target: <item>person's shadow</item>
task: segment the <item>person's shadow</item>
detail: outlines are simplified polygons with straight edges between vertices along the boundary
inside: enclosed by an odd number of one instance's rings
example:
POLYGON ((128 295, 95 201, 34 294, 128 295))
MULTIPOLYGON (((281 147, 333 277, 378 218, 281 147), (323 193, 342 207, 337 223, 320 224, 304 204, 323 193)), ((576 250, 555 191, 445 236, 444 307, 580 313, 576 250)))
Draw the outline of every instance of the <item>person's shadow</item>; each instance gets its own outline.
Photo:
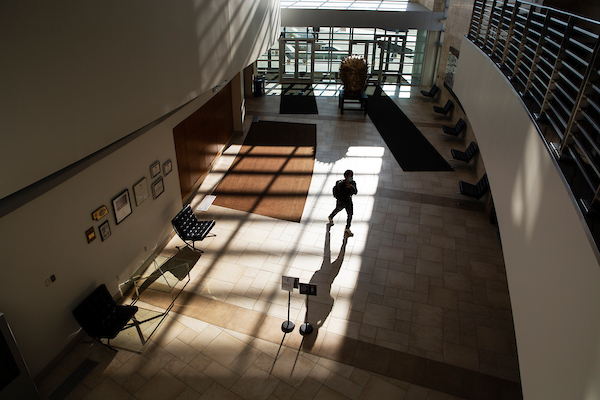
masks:
POLYGON ((307 308, 306 319, 314 329, 313 333, 304 337, 303 343, 303 347, 308 348, 312 348, 318 336, 319 330, 329 315, 333 307, 334 301, 330 293, 332 284, 339 272, 343 261, 348 238, 345 234, 338 258, 331 263, 330 226, 328 223, 325 240, 323 261, 320 269, 314 273, 309 283, 317 285, 317 296, 307 296, 307 308))

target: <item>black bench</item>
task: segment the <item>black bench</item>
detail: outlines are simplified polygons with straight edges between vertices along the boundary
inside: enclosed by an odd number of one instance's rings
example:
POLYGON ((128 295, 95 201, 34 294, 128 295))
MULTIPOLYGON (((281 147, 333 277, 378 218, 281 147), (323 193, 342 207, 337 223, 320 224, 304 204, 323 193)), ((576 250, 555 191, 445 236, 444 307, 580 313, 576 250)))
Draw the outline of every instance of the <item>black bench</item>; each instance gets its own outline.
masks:
POLYGON ((479 181, 475 185, 462 181, 459 182, 460 194, 464 195, 473 199, 477 200, 487 193, 489 189, 489 183, 486 172, 479 181))
POLYGON ((201 221, 197 219, 189 204, 181 210, 171 221, 175 231, 188 247, 195 251, 202 252, 204 251, 195 248, 195 242, 204 240, 214 226, 216 222, 215 220, 209 220, 201 221))
POLYGON ((421 94, 426 97, 432 98, 436 95, 439 90, 439 88, 434 84, 430 90, 428 91, 420 90, 421 94))
POLYGON ((466 127, 466 122, 461 118, 459 118, 459 119, 455 125, 456 126, 448 126, 444 125, 443 124, 442 129, 445 133, 455 137, 459 135, 466 127))
POLYGON ((450 100, 448 100, 444 107, 434 106, 433 107, 434 112, 439 113, 445 115, 447 115, 449 111, 450 111, 453 109, 454 103, 450 100))
POLYGON ((464 152, 457 150, 451 149, 452 158, 456 160, 461 161, 468 164, 477 154, 479 151, 478 145, 474 142, 471 142, 470 144, 464 152))

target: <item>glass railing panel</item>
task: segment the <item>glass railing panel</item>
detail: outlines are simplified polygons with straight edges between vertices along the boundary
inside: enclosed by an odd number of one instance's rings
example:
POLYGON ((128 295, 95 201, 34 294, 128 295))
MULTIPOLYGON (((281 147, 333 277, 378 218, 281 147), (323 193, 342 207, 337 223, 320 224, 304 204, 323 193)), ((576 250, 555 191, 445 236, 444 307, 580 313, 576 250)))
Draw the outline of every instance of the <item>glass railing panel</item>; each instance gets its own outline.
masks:
POLYGON ((557 135, 561 140, 564 138, 564 131, 566 126, 566 122, 561 118, 553 103, 549 101, 548 107, 545 111, 545 116, 553 128, 557 135))
MULTIPOLYGON (((599 161, 594 163, 594 165, 600 165, 600 149, 597 142, 591 135, 588 127, 582 125, 578 125, 576 134, 574 135, 576 139, 581 138, 582 147, 584 147, 589 158, 594 158, 594 160, 599 161)), ((594 167, 597 177, 600 178, 600 174, 598 168, 594 167)))
POLYGON ((568 120, 571 113, 572 105, 571 99, 567 97, 557 81, 555 84, 555 90, 552 91, 552 98, 548 103, 555 106, 555 112, 557 112, 563 123, 563 132, 564 132, 568 120))
POLYGON ((585 176, 586 181, 589 183, 589 189, 594 191, 596 187, 597 188, 600 183, 600 171, 597 167, 600 162, 600 158, 596 152, 592 148, 590 152, 586 146, 589 142, 582 142, 575 136, 573 140, 574 144, 574 148, 578 150, 577 154, 581 164, 584 166, 585 176))
POLYGON ((535 102, 538 111, 537 114, 542 110, 545 93, 537 86, 536 87, 535 82, 530 90, 530 98, 535 102))

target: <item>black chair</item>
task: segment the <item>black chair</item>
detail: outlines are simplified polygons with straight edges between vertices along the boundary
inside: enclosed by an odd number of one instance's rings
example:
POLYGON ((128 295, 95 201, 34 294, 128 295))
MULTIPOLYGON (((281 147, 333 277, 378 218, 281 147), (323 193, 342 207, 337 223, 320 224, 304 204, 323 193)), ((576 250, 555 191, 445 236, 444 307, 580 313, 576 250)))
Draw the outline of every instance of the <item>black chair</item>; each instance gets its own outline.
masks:
POLYGON ((477 200, 481 198, 488 192, 489 188, 489 183, 486 172, 479 181, 475 185, 462 181, 459 182, 460 194, 464 195, 473 199, 477 200))
MULTIPOLYGON (((199 221, 193 212, 189 204, 181 210, 171 221, 175 231, 188 247, 195 251, 203 253, 203 251, 195 248, 195 242, 204 240, 214 226, 216 222, 215 220, 211 220, 199 221)), ((212 237, 217 235, 211 234, 212 237)))
POLYGON ((448 100, 444 107, 433 106, 433 110, 437 113, 444 114, 442 115, 447 115, 449 111, 450 111, 453 109, 454 103, 450 100, 448 100))
POLYGON ((139 326, 140 322, 136 320, 135 315, 139 307, 126 305, 117 305, 104 284, 101 284, 80 304, 72 311, 75 318, 84 331, 92 338, 113 350, 115 350, 110 344, 110 339, 114 339, 121 331, 135 326, 139 335, 142 345, 146 343, 139 326), (100 339, 107 339, 107 344, 103 343, 100 339))
POLYGON ((439 88, 434 84, 430 90, 428 91, 420 90, 422 91, 420 91, 423 96, 431 98, 435 97, 435 96, 439 90, 439 88))
POLYGON ((449 135, 457 137, 466 127, 467 125, 465 121, 461 118, 459 118, 459 119, 455 125, 456 126, 451 126, 443 125, 442 128, 444 132, 445 133, 449 135))
POLYGON ((467 164, 476 156, 479 151, 478 145, 474 142, 471 142, 470 144, 464 152, 455 149, 451 149, 451 153, 454 160, 462 161, 467 164))

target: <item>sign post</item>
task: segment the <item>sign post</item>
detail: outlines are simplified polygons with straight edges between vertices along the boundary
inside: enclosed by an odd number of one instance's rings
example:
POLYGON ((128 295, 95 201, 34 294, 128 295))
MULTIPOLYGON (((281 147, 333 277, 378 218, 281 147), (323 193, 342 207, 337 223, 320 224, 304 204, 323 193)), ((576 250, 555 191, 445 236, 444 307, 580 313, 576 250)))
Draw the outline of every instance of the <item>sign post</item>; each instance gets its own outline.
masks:
POLYGON ((288 291, 288 319, 283 323, 281 328, 284 333, 288 333, 293 331, 295 325, 290 319, 290 310, 291 294, 294 288, 298 288, 299 278, 290 277, 282 276, 282 290, 288 291))
POLYGON ((304 324, 300 327, 299 331, 302 336, 312 333, 313 328, 308 321, 308 304, 309 296, 317 296, 317 284, 308 284, 300 283, 300 294, 307 294, 306 305, 306 309, 305 320, 304 324))

